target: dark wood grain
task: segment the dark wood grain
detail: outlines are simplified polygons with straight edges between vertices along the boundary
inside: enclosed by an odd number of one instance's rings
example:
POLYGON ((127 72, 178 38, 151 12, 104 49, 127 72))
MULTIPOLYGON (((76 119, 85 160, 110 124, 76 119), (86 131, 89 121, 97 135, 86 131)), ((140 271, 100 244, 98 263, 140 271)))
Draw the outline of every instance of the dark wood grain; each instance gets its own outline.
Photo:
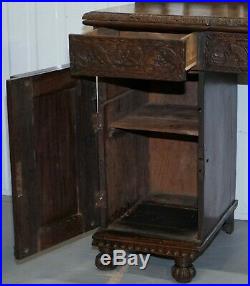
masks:
POLYGON ((40 211, 38 199, 33 191, 38 187, 36 178, 35 157, 33 152, 34 148, 34 144, 32 122, 33 105, 32 100, 32 95, 33 91, 32 86, 32 80, 29 78, 17 82, 16 80, 14 85, 9 80, 7 83, 7 94, 9 131, 10 153, 11 164, 12 184, 13 215, 14 223, 14 237, 15 241, 14 252, 16 258, 22 258, 27 256, 36 252, 38 247, 37 242, 37 231, 39 223, 36 213, 40 211))
POLYGON ((194 2, 189 3, 185 2, 183 3, 138 3, 117 7, 113 7, 98 11, 89 12, 83 15, 83 22, 85 25, 89 25, 97 27, 106 27, 120 29, 126 29, 168 31, 199 31, 210 30, 212 31, 247 32, 248 28, 248 7, 247 3, 240 2, 238 3, 225 2, 221 3, 201 3, 194 2))
POLYGON ((94 227, 99 223, 96 214, 94 195, 97 191, 98 185, 98 173, 93 173, 93 168, 97 164, 95 136, 92 130, 91 113, 95 111, 89 103, 94 92, 95 82, 88 79, 77 80, 70 77, 69 68, 60 70, 43 71, 16 77, 7 82, 10 144, 13 191, 15 242, 15 255, 17 259, 21 259, 74 236, 94 227))

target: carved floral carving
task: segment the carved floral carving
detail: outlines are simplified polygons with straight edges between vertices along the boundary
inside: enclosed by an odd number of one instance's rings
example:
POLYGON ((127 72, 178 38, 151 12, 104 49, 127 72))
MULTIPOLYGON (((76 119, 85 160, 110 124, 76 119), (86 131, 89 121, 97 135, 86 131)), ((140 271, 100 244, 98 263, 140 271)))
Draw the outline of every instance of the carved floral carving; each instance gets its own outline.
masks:
POLYGON ((125 77, 149 79, 172 80, 185 80, 185 53, 184 44, 180 41, 172 41, 168 42, 163 40, 137 39, 98 37, 78 37, 76 36, 71 39, 71 57, 72 69, 74 73, 88 73, 88 75, 93 75, 118 77, 125 77))
POLYGON ((206 33, 204 46, 205 48, 205 69, 210 70, 224 71, 233 72, 246 72, 248 68, 248 48, 247 35, 243 34, 215 33, 206 33))

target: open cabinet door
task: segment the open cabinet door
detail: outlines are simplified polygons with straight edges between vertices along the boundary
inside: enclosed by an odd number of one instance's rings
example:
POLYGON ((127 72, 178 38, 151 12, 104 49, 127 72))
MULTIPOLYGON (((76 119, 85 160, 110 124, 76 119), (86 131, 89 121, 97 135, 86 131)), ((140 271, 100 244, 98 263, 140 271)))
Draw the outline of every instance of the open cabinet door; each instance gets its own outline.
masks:
POLYGON ((98 166, 97 137, 92 122, 92 118, 96 111, 96 95, 95 78, 85 78, 77 79, 71 77, 69 68, 53 69, 14 77, 7 82, 10 144, 13 199, 15 242, 15 258, 21 259, 96 227, 99 223, 99 212, 95 205, 95 200, 98 195, 98 166))

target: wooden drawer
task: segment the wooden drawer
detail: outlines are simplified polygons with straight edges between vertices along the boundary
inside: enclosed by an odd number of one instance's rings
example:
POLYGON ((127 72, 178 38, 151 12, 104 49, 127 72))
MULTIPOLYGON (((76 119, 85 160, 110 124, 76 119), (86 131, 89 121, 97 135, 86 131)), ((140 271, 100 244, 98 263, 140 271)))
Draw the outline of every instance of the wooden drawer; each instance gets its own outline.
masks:
POLYGON ((247 34, 237 33, 205 32, 185 34, 172 34, 162 33, 122 31, 100 28, 86 34, 80 35, 70 35, 70 51, 71 71, 73 75, 80 76, 94 76, 109 77, 130 78, 175 81, 181 81, 186 80, 186 71, 191 69, 195 71, 205 71, 235 73, 245 73, 248 69, 248 45, 247 34))
POLYGON ((88 76, 117 77, 177 81, 182 81, 186 79, 186 71, 196 64, 197 49, 196 38, 196 34, 187 34, 189 35, 143 32, 120 31, 107 29, 97 29, 83 35, 70 35, 70 52, 71 70, 73 75, 88 76))

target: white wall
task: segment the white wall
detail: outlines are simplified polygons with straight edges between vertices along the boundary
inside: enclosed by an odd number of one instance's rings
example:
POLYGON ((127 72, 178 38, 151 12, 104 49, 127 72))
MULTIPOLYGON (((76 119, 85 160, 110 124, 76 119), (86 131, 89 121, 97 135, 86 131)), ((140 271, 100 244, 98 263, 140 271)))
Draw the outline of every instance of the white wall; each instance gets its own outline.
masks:
POLYGON ((237 158, 236 181, 236 197, 239 201, 239 205, 236 212, 236 217, 242 219, 248 219, 248 85, 238 85, 238 119, 237 117, 238 122, 237 143, 237 158))
POLYGON ((5 81, 12 75, 18 74, 54 66, 64 64, 69 62, 68 44, 68 35, 71 33, 79 33, 83 30, 82 19, 82 15, 86 12, 99 9, 127 4, 126 2, 85 2, 81 3, 77 2, 74 3, 70 2, 59 2, 15 3, 2 3, 2 16, 3 52, 2 57, 3 63, 2 86, 2 126, 2 135, 3 139, 2 150, 3 158, 2 167, 2 175, 3 179, 2 188, 3 195, 11 195, 11 183, 8 138, 7 117, 5 81))
MULTIPOLYGON (((8 139, 6 101, 5 80, 11 75, 17 74, 44 68, 63 64, 68 62, 68 33, 80 33, 83 28, 81 21, 82 14, 87 11, 125 4, 125 2, 109 2, 61 3, 27 3, 2 3, 3 18, 3 53, 2 57, 3 61, 2 96, 3 105, 2 114, 2 125, 3 145, 2 149, 3 157, 3 169, 2 173, 3 181, 2 190, 5 195, 11 195, 11 184, 8 139)), ((237 197, 239 200, 239 206, 236 214, 237 218, 247 219, 248 207, 248 166, 247 162, 248 114, 247 103, 248 91, 247 86, 238 86, 239 93, 238 112, 238 141, 237 164, 237 197)))

